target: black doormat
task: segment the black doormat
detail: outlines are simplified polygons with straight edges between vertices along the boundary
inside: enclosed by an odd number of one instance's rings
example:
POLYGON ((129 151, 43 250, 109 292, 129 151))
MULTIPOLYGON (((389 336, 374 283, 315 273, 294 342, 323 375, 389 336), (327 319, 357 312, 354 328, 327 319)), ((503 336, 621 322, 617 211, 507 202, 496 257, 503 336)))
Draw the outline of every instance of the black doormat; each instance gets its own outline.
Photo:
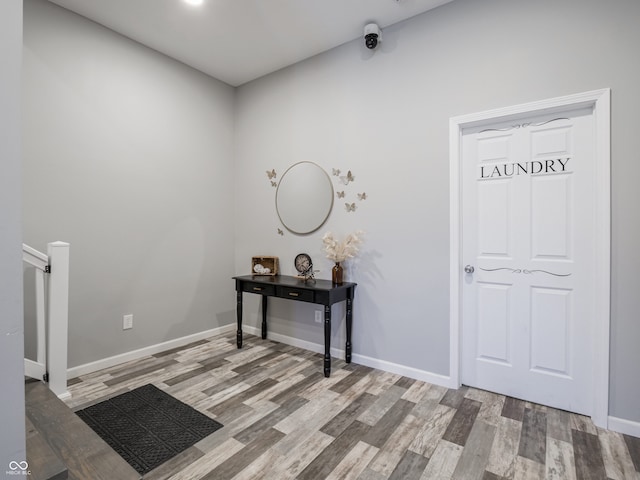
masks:
POLYGON ((148 384, 79 411, 75 413, 86 423, 107 443, 139 473, 143 475, 224 426, 152 385, 148 384))

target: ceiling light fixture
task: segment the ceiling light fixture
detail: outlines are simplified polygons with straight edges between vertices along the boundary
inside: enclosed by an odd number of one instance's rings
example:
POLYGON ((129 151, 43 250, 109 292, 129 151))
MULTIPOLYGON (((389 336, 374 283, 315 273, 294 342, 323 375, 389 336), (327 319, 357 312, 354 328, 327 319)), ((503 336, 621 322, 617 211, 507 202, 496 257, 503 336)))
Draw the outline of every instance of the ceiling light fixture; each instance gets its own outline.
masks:
POLYGON ((201 5, 203 2, 203 0, 183 0, 187 3, 191 5, 196 5, 194 6, 201 5))

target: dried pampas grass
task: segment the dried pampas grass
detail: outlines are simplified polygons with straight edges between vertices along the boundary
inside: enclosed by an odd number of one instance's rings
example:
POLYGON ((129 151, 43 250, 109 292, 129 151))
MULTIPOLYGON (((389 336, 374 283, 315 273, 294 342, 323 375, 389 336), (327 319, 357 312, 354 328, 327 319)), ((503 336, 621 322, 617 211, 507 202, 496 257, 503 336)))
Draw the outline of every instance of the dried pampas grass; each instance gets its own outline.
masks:
POLYGON ((347 235, 343 241, 339 242, 336 240, 331 232, 327 232, 322 238, 325 253, 327 258, 335 262, 344 262, 347 258, 352 258, 359 252, 359 247, 363 242, 364 231, 359 230, 347 235))

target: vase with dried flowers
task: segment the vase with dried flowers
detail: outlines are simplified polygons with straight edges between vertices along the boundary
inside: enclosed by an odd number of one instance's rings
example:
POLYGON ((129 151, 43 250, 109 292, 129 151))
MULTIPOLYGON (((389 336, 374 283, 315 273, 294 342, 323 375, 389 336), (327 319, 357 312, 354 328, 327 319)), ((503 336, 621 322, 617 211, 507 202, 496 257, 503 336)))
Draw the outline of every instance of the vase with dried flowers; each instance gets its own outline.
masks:
POLYGON ((327 258, 335 262, 332 272, 332 280, 334 284, 341 285, 343 282, 343 267, 341 264, 349 258, 353 258, 359 252, 359 247, 363 241, 362 237, 365 233, 361 231, 357 231, 349 234, 340 242, 336 240, 331 232, 327 232, 322 239, 325 253, 327 258))

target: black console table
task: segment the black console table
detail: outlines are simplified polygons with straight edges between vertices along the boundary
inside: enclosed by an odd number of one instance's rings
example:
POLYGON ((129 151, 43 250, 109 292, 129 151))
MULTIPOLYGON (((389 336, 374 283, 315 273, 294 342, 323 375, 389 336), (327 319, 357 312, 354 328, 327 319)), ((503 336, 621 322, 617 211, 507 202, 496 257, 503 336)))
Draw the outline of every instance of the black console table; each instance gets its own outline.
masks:
POLYGON ((329 377, 331 369, 330 345, 331 333, 331 305, 346 300, 346 336, 345 359, 347 363, 351 363, 351 340, 353 309, 353 301, 356 284, 346 282, 341 285, 334 285, 331 281, 325 280, 305 281, 297 277, 280 275, 272 276, 261 276, 247 275, 233 277, 236 283, 237 305, 237 347, 242 348, 242 328, 243 292, 258 294, 262 296, 262 338, 266 340, 267 332, 267 300, 269 296, 324 305, 324 373, 325 377, 329 377))

